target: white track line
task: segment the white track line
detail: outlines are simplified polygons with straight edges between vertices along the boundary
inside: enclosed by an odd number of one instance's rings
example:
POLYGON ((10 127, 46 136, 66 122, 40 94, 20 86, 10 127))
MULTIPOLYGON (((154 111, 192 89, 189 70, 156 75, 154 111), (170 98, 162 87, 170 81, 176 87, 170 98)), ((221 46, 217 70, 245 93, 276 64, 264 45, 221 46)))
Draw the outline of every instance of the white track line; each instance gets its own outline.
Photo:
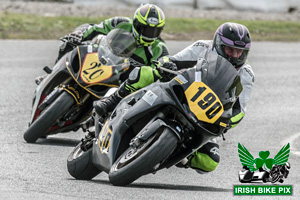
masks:
POLYGON ((285 144, 290 143, 290 147, 291 153, 295 154, 296 155, 300 156, 300 151, 296 150, 298 149, 293 148, 293 145, 292 145, 295 140, 299 137, 300 137, 300 132, 298 133, 297 133, 288 138, 282 142, 282 145, 287 145, 285 144))

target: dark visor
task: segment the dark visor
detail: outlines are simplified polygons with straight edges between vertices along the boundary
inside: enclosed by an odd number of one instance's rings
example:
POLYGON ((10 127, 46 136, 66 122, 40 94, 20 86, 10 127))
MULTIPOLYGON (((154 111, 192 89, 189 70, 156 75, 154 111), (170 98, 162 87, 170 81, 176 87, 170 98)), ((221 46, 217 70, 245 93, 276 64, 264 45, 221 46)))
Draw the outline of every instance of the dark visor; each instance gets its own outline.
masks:
POLYGON ((156 27, 144 26, 140 26, 141 30, 141 35, 147 39, 155 39, 160 36, 160 34, 163 29, 163 27, 156 27))

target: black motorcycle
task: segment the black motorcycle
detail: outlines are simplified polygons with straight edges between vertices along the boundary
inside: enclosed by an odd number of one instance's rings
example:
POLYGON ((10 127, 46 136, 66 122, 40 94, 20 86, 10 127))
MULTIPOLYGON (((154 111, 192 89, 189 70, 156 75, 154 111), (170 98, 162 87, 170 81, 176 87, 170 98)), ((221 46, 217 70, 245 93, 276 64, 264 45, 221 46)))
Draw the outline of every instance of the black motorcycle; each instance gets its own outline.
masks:
POLYGON ((77 46, 74 50, 64 55, 55 65, 52 70, 46 66, 44 69, 48 74, 39 84, 36 89, 33 100, 32 112, 29 124, 29 128, 25 131, 24 136, 25 141, 29 143, 34 143, 39 138, 54 134, 78 130, 82 125, 86 125, 86 122, 91 115, 93 101, 101 99, 107 92, 111 88, 120 86, 119 77, 129 69, 130 62, 128 58, 132 55, 136 47, 135 40, 133 36, 127 32, 121 29, 115 29, 106 36, 100 35, 93 40, 90 44, 77 46))
POLYGON ((232 107, 242 90, 239 76, 236 70, 227 60, 209 50, 203 54, 196 67, 179 72, 177 76, 170 81, 164 83, 160 82, 154 83, 124 98, 118 105, 103 124, 101 118, 94 114, 96 132, 95 137, 87 137, 76 146, 67 159, 68 172, 75 178, 87 180, 91 179, 103 171, 109 174, 109 180, 113 185, 122 186, 128 185, 140 177, 175 165, 198 149, 211 139, 222 135, 228 126, 232 113, 232 107))

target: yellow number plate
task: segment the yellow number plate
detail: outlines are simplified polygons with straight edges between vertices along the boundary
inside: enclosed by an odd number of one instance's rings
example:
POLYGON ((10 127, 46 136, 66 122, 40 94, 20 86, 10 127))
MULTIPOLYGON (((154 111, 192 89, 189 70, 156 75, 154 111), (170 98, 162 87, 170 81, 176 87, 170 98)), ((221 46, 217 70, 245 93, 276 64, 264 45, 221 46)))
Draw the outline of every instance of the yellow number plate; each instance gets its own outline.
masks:
POLYGON ((198 119, 198 120, 210 123, 214 123, 222 114, 224 111, 222 104, 218 97, 207 85, 202 82, 193 82, 185 92, 185 94, 187 98, 190 109, 195 115, 198 119))
POLYGON ((112 66, 104 66, 100 64, 98 58, 98 54, 96 53, 89 53, 91 54, 87 54, 83 62, 83 64, 81 74, 81 78, 85 83, 90 84, 96 83, 100 82, 109 78, 113 75, 112 66))

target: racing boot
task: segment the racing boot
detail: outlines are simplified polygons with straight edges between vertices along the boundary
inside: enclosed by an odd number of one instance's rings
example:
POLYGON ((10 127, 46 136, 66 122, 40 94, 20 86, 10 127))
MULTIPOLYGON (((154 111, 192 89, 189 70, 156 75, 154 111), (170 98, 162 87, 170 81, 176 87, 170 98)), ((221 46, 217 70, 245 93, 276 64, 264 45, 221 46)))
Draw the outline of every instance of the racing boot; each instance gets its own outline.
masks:
POLYGON ((94 109, 95 107, 95 112, 100 116, 102 117, 109 112, 113 111, 114 109, 117 105, 123 98, 131 93, 130 91, 126 89, 129 85, 126 80, 113 94, 108 97, 102 98, 101 100, 95 101, 93 104, 94 109))
POLYGON ((119 90, 118 90, 112 94, 108 97, 102 98, 101 100, 95 101, 93 104, 94 109, 95 107, 95 112, 100 116, 102 116, 108 113, 109 112, 113 111, 114 109, 121 100, 123 97, 119 95, 119 90))
POLYGON ((195 169, 197 173, 201 174, 205 174, 211 172, 216 169, 219 163, 220 157, 218 151, 219 153, 219 145, 215 142, 217 142, 216 139, 212 139, 196 151, 183 160, 177 164, 176 163, 176 167, 183 168, 190 168, 195 169))

